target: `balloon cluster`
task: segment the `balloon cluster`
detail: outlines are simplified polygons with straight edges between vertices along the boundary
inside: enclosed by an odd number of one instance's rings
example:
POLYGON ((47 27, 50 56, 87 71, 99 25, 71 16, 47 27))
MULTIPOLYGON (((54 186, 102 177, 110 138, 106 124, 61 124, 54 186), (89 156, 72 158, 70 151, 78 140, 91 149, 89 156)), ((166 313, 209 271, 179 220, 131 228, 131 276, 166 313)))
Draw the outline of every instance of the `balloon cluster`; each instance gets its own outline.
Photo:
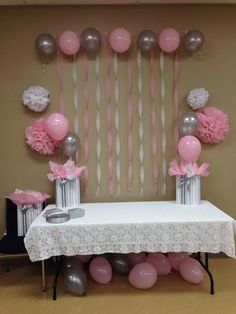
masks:
MULTIPOLYGON (((88 55, 95 55, 99 50, 101 45, 102 39, 101 35, 98 30, 92 27, 89 27, 82 31, 80 35, 73 31, 69 30, 61 33, 58 39, 58 45, 61 51, 66 55, 72 56, 77 54, 81 46, 88 55)), ((137 45, 143 54, 148 54, 155 49, 158 45, 163 52, 170 53, 178 49, 181 41, 181 37, 178 31, 173 28, 164 28, 158 35, 151 30, 143 30, 138 36, 137 41, 137 45)), ((126 29, 122 27, 119 27, 110 32, 109 37, 109 44, 114 51, 118 53, 124 53, 130 49, 132 42, 131 33, 126 29)), ((36 38, 35 45, 37 51, 41 57, 51 59, 55 57, 57 52, 57 41, 51 34, 43 33, 36 38)), ((199 30, 190 30, 183 36, 183 46, 186 51, 191 54, 199 51, 202 47, 205 41, 204 36, 199 30)))
POLYGON ((69 132, 69 123, 67 119, 63 114, 59 113, 52 113, 47 119, 46 124, 46 128, 48 135, 54 139, 54 140, 61 141, 60 143, 60 147, 62 152, 65 157, 73 157, 78 150, 79 148, 79 140, 78 136, 74 133, 73 132, 69 132))
POLYGON ((148 289, 152 287, 156 284, 158 276, 162 276, 169 275, 173 269, 173 271, 179 271, 182 277, 188 282, 194 284, 199 284, 203 279, 203 272, 201 264, 196 260, 184 252, 174 253, 176 252, 171 252, 165 255, 159 252, 151 253, 147 255, 143 252, 139 253, 119 254, 109 254, 102 256, 97 256, 93 257, 90 255, 85 256, 79 255, 68 258, 67 259, 64 265, 64 276, 67 289, 73 294, 82 296, 82 295, 86 294, 87 286, 87 277, 82 264, 89 262, 89 273, 91 277, 95 282, 104 285, 111 283, 113 272, 119 275, 128 276, 128 280, 133 287, 140 289, 148 289))

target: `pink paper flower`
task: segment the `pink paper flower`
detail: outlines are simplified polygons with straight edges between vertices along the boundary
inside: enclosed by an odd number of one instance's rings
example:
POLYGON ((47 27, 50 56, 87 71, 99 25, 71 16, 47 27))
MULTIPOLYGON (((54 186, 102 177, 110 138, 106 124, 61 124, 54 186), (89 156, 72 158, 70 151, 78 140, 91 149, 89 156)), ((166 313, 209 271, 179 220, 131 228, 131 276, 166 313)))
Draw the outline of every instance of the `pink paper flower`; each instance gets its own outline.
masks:
POLYGON ((46 199, 50 198, 50 195, 36 191, 32 190, 26 190, 24 191, 17 189, 12 193, 10 194, 8 198, 12 200, 11 201, 17 205, 23 206, 24 205, 32 205, 39 204, 43 203, 46 199))
POLYGON ((197 134, 198 138, 204 142, 205 143, 213 144, 217 144, 223 141, 228 133, 229 132, 229 128, 228 117, 224 112, 216 108, 212 107, 206 107, 197 113, 198 121, 197 134))
POLYGON ((51 138, 48 134, 46 130, 46 119, 41 118, 41 119, 34 120, 27 128, 26 126, 25 133, 26 143, 34 150, 43 155, 53 155, 56 149, 59 145, 59 141, 57 141, 51 138))
POLYGON ((65 179, 72 180, 79 177, 81 174, 86 168, 87 167, 78 167, 76 166, 74 161, 70 159, 64 164, 58 164, 54 162, 50 161, 49 164, 49 166, 52 172, 48 174, 48 179, 51 181, 53 181, 57 179, 65 179))

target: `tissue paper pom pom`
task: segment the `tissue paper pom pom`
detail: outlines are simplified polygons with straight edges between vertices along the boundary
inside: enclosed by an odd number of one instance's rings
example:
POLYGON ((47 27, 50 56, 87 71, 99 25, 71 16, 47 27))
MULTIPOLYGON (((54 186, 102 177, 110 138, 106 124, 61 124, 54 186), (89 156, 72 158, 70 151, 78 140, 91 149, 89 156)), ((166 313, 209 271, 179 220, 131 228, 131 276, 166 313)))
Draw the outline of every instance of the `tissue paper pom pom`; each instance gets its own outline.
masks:
POLYGON ((206 89, 202 88, 198 88, 200 89, 195 89, 191 90, 187 98, 187 102, 190 107, 194 110, 200 109, 204 107, 207 102, 209 97, 209 93, 206 89))
POLYGON ((26 126, 25 133, 26 143, 34 150, 43 155, 52 155, 55 151, 55 150, 59 145, 59 141, 57 141, 53 139, 47 134, 46 129, 46 119, 37 119, 39 120, 34 120, 27 128, 26 126))
POLYGON ((212 107, 207 107, 197 113, 198 121, 197 134, 198 138, 204 142, 205 143, 213 144, 217 144, 223 141, 225 138, 229 130, 228 117, 224 112, 216 108, 212 107))
POLYGON ((33 111, 37 112, 41 112, 44 111, 49 103, 49 91, 43 87, 42 86, 34 85, 36 86, 32 86, 23 92, 22 99, 23 104, 33 111))

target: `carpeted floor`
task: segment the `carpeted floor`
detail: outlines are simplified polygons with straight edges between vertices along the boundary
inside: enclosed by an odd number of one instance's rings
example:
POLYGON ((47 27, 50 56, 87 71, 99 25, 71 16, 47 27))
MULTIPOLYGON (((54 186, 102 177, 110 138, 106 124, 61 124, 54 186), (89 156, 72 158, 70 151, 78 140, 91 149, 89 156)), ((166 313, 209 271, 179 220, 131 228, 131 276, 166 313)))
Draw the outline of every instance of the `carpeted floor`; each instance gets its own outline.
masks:
POLYGON ((41 271, 40 264, 30 262, 25 260, 17 261, 12 261, 12 265, 10 273, 5 272, 2 261, 0 267, 0 313, 3 314, 52 314, 145 314, 160 314, 164 313, 177 314, 190 314, 194 313, 203 314, 236 314, 236 261, 231 259, 210 259, 210 266, 215 280, 216 292, 213 296, 209 294, 209 282, 206 274, 203 284, 197 286, 186 283, 177 273, 164 277, 159 277, 155 287, 146 291, 141 291, 134 288, 129 284, 126 277, 113 276, 113 280, 109 286, 101 286, 89 280, 87 295, 84 297, 79 297, 69 294, 63 286, 63 279, 61 276, 59 282, 58 299, 52 302, 52 282, 53 278, 51 269, 48 270, 47 282, 49 287, 48 291, 43 295, 41 292, 41 271))

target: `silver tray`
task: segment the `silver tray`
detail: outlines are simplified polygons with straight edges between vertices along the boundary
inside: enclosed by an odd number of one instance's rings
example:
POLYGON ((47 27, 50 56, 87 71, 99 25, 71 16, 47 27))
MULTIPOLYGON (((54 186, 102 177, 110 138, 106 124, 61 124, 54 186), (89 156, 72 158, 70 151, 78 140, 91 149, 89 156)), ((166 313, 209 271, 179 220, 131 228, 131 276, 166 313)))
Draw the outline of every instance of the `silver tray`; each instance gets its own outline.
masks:
POLYGON ((49 223, 53 223, 57 224, 59 223, 63 223, 69 220, 70 220, 70 215, 68 213, 62 212, 52 212, 54 213, 50 213, 46 215, 46 221, 49 223))

